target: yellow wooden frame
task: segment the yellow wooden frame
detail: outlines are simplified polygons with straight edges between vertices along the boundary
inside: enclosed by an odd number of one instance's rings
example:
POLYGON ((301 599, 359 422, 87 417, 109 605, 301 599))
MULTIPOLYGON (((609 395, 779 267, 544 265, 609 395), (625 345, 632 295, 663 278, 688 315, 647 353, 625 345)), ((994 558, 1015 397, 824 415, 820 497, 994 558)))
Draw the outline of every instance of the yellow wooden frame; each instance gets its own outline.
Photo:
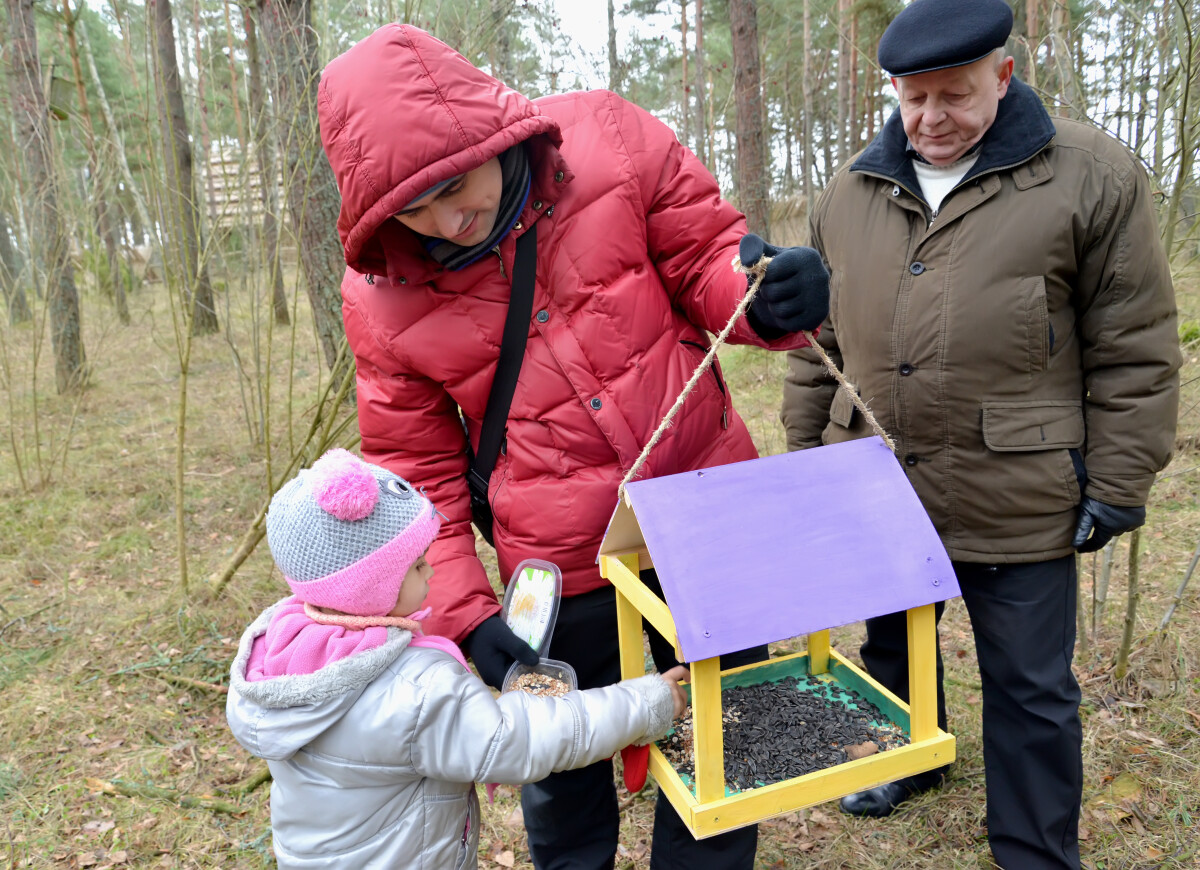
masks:
MULTIPOLYGON (((721 672, 718 657, 690 663, 695 767, 695 794, 676 772, 657 745, 651 744, 649 771, 695 837, 701 839, 950 763, 955 759, 955 737, 939 729, 936 720, 936 623, 933 603, 907 611, 911 703, 907 705, 830 646, 828 629, 807 635, 807 651, 721 672), (794 660, 813 676, 829 672, 831 660, 848 669, 909 715, 910 744, 782 782, 729 795, 725 795, 721 692, 722 677, 794 660)), ((622 677, 627 679, 645 674, 642 629, 643 617, 674 645, 677 659, 684 661, 670 609, 641 582, 638 572, 646 554, 626 553, 600 556, 600 571, 617 589, 617 615, 622 677)))

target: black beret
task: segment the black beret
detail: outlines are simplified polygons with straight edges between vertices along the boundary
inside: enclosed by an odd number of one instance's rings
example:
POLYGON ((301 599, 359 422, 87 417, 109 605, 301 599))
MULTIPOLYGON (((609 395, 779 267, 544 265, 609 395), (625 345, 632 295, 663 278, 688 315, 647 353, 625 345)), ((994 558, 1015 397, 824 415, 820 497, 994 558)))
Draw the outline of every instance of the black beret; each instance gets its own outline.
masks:
POLYGON ((887 28, 880 41, 878 51, 878 63, 890 76, 899 77, 968 64, 978 60, 1005 44, 1013 26, 1013 13, 1006 0, 915 0, 900 12, 887 28))

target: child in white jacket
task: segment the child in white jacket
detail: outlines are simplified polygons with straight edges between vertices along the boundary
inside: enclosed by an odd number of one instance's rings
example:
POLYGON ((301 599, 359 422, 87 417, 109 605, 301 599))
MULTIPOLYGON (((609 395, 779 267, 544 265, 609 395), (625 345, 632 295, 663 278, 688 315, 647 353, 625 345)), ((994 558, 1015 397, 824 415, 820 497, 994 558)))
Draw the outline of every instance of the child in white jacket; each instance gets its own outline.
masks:
POLYGON ((275 855, 280 868, 475 868, 480 809, 474 782, 524 783, 540 780, 550 773, 591 764, 632 743, 646 743, 662 736, 687 703, 677 681, 687 676, 684 668, 556 698, 511 692, 498 698, 468 669, 456 645, 444 638, 423 636, 419 624, 432 570, 423 555, 440 526, 434 505, 402 479, 343 450, 331 451, 282 487, 272 500, 266 521, 269 547, 293 594, 263 612, 243 634, 232 670, 226 716, 237 740, 251 753, 267 760, 272 775, 271 808, 275 855))

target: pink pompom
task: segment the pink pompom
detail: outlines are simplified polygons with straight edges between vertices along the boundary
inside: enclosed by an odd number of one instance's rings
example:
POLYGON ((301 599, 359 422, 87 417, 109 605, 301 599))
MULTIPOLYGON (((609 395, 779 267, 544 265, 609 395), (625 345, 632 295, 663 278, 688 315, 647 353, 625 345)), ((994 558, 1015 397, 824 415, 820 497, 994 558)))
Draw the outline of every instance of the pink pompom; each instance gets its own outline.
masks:
POLYGON ((324 511, 341 520, 350 521, 362 519, 371 514, 379 498, 379 487, 374 477, 363 461, 343 448, 335 448, 324 454, 312 467, 310 472, 312 489, 316 502, 324 511))

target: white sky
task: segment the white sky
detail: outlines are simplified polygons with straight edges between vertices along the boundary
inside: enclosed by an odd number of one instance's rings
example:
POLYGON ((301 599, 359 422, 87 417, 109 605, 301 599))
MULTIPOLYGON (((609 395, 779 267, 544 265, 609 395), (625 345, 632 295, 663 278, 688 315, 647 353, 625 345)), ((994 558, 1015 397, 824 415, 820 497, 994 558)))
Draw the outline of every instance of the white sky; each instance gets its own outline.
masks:
MULTIPOLYGON (((585 88, 607 88, 608 78, 608 53, 607 0, 549 0, 559 18, 562 32, 568 39, 573 49, 569 55, 560 58, 561 67, 570 79, 578 75, 585 88)), ((635 32, 670 33, 674 20, 670 16, 662 15, 654 19, 636 19, 632 16, 621 16, 621 10, 625 0, 614 0, 617 19, 618 52, 635 32)))

